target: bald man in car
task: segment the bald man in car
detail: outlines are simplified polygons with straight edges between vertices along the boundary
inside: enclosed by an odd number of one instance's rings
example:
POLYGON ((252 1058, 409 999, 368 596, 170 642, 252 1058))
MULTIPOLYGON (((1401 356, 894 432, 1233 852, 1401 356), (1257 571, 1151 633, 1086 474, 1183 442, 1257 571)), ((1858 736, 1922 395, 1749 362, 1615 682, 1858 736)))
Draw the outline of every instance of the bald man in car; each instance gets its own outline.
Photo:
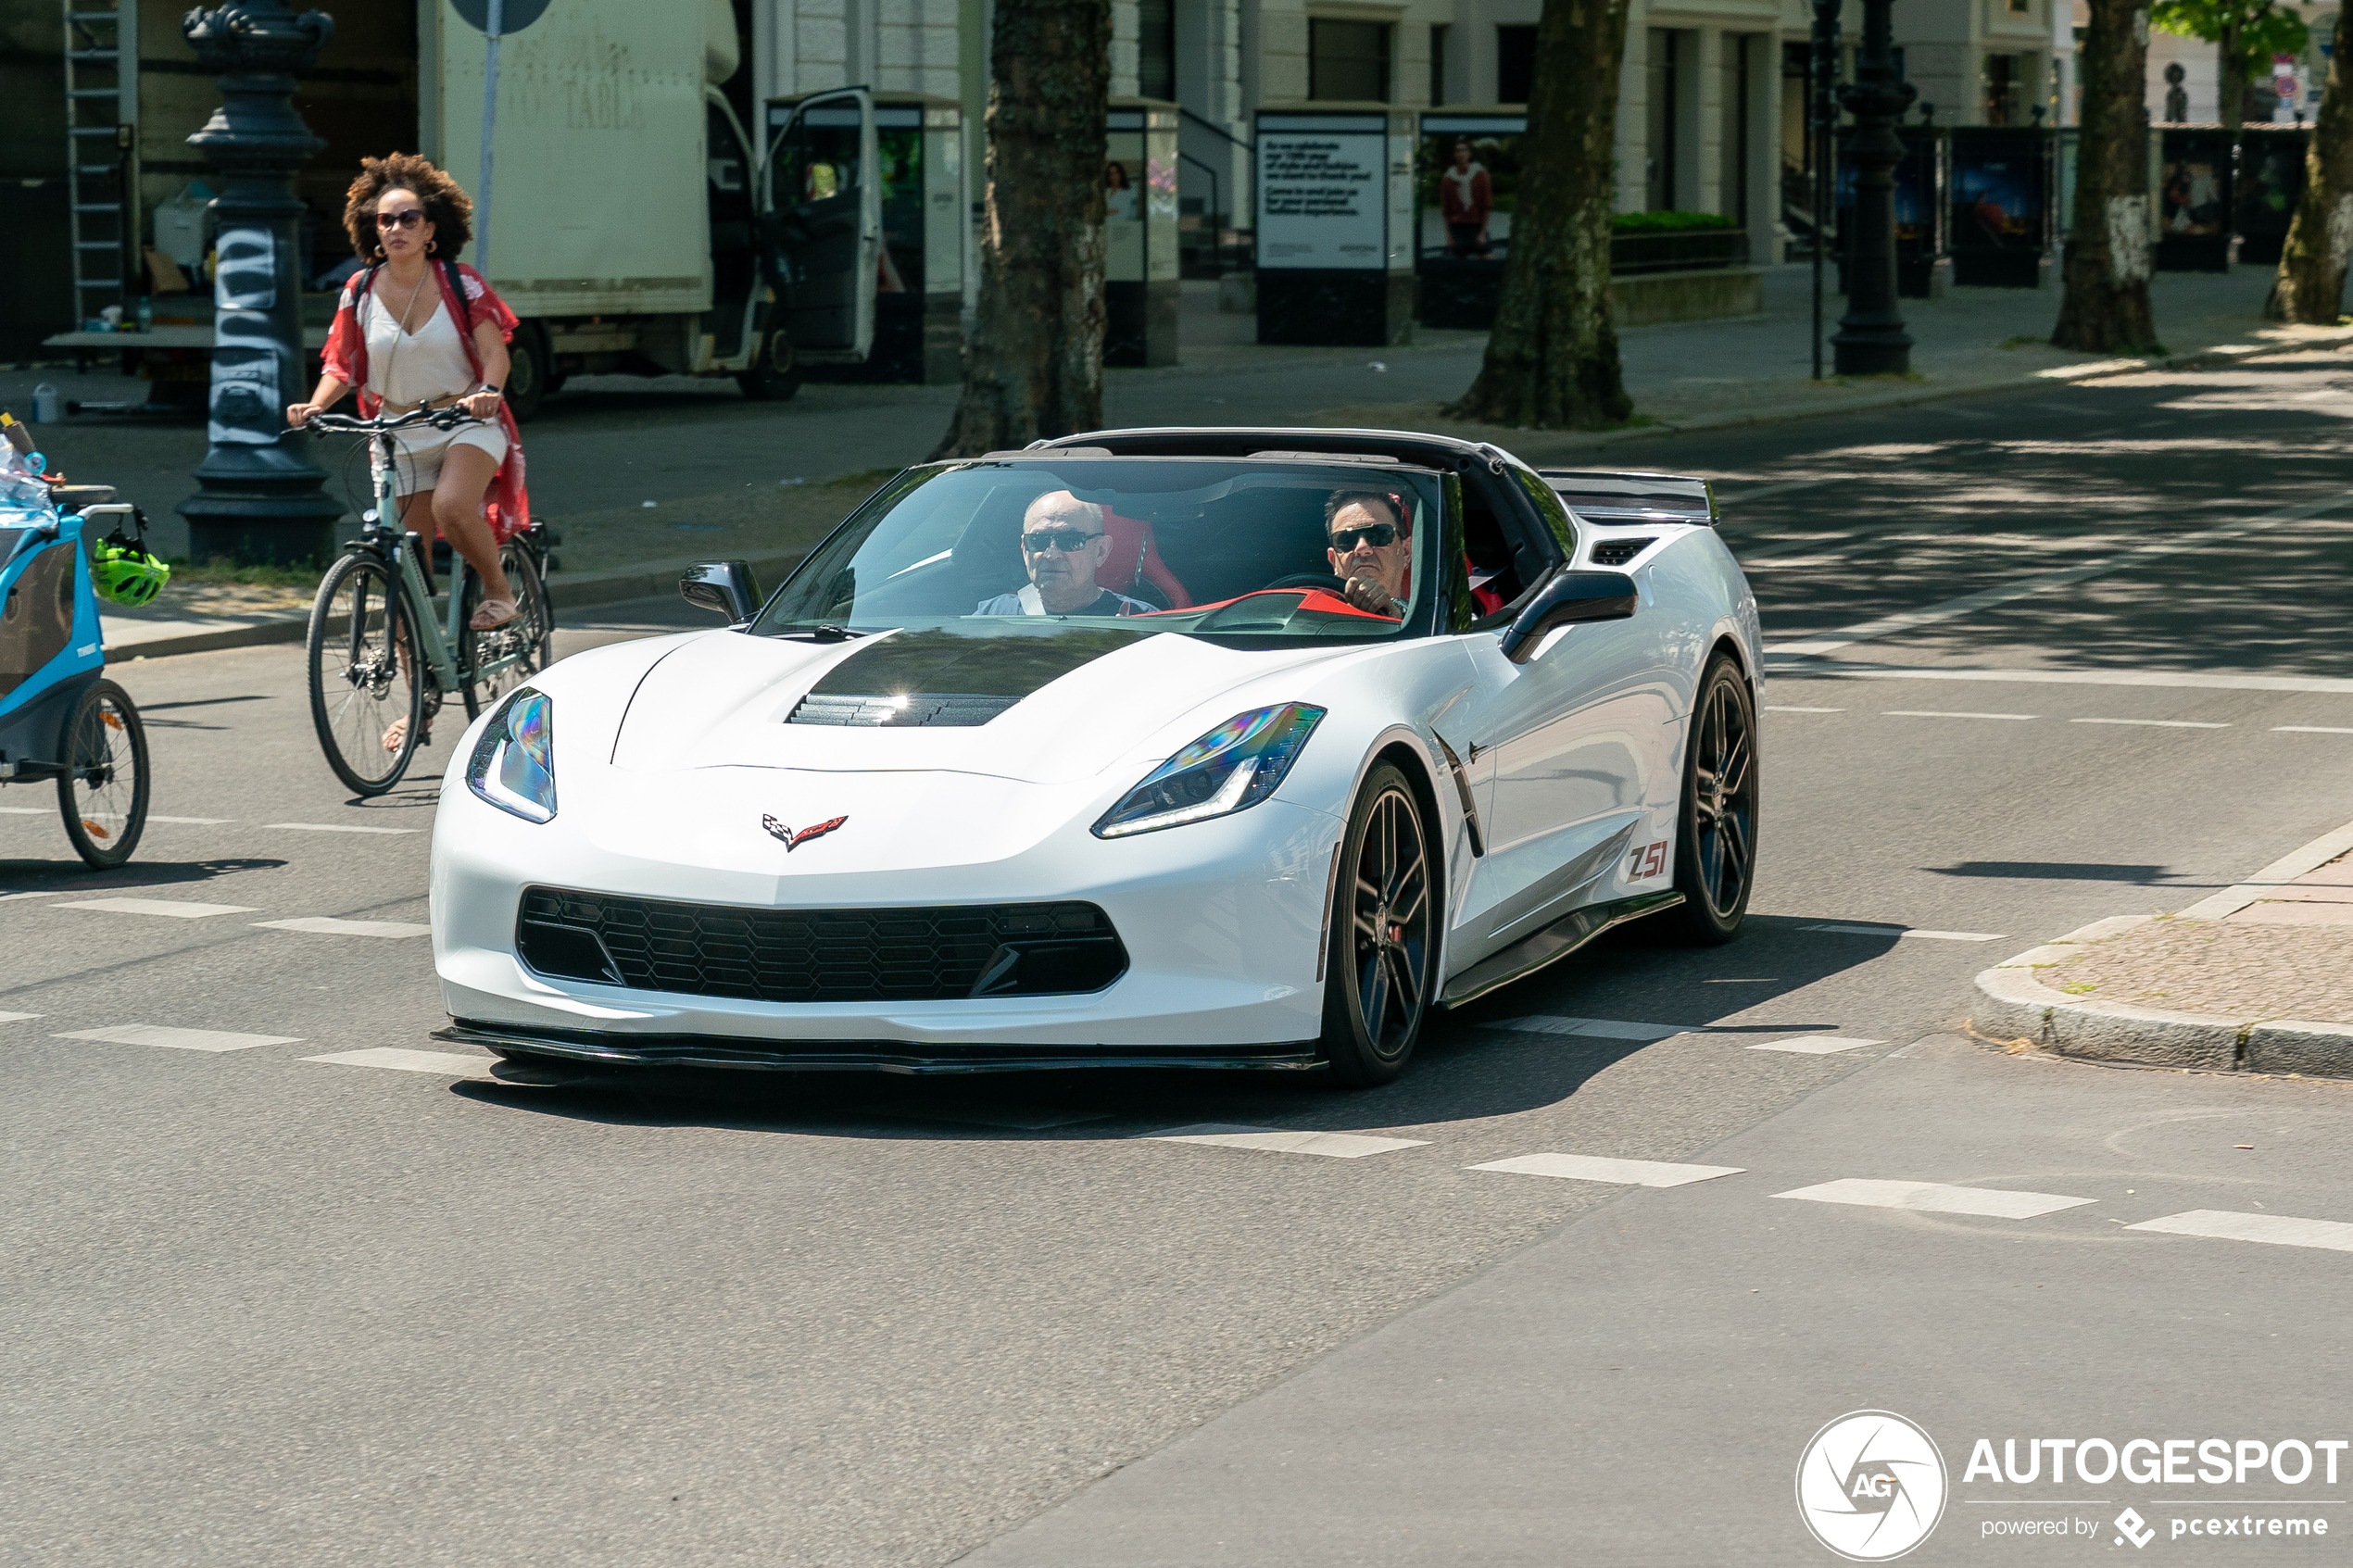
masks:
POLYGON ((1026 508, 1020 543, 1030 583, 1018 592, 1000 595, 975 607, 976 615, 1123 616, 1149 612, 1155 607, 1099 587, 1095 573, 1112 548, 1105 533, 1105 508, 1078 498, 1064 489, 1040 495, 1026 508))

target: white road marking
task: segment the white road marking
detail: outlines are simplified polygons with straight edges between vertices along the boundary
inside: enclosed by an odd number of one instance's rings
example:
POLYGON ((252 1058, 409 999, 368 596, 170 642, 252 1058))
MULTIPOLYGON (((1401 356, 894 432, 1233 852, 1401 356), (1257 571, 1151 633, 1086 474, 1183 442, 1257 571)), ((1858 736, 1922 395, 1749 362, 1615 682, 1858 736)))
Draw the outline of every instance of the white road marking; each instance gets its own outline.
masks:
POLYGON ((2131 1230, 2353 1251, 2353 1224, 2279 1215, 2199 1210, 2155 1219, 2124 1227, 2131 1230))
POLYGON ((55 814, 55 808, 0 807, 0 814, 38 815, 43 816, 55 814))
POLYGON ((1538 1153, 1471 1166, 1470 1170, 1504 1172, 1621 1185, 1670 1187, 1741 1173, 1744 1169, 1555 1153, 1538 1153))
POLYGON ((395 938, 411 937, 430 935, 430 925, 382 921, 360 921, 324 917, 303 917, 293 919, 250 923, 258 928, 280 929, 311 934, 395 938))
POLYGON ((44 1016, 38 1013, 21 1012, 0 1012, 0 1022, 6 1022, 31 1020, 44 1016))
POLYGON ((1885 1041, 1831 1035, 1813 1035, 1751 1044, 1747 1049, 1787 1052, 1801 1054, 1828 1055, 1863 1047, 1883 1045, 1885 1041))
POLYGON ((2271 733, 2303 733, 2346 734, 2353 734, 2353 728, 2322 726, 2284 725, 2271 727, 2271 733))
POLYGON ((271 1045, 300 1043, 300 1038, 142 1024, 131 1024, 60 1034, 54 1038, 145 1046, 210 1052, 225 1052, 271 1045))
POLYGON ((1337 1132, 1290 1131, 1214 1124, 1177 1128, 1145 1135, 1146 1139, 1353 1159, 1426 1144, 1428 1140, 1401 1139, 1337 1132))
POLYGON ((296 822, 275 822, 264 824, 265 829, 383 834, 406 834, 417 833, 420 829, 354 824, 324 824, 296 822))
POLYGON ((432 1073, 464 1078, 489 1080, 495 1058, 395 1047, 378 1047, 302 1058, 307 1061, 432 1073))
POLYGON ((1906 667, 1851 664, 1836 660, 1793 662, 1777 671, 1786 678, 1804 679, 1811 667, 1840 678, 1898 680, 1973 681, 2020 684, 2330 693, 2353 694, 2353 678, 2330 677, 2208 674, 2189 671, 2064 669, 2032 670, 1906 667))
POLYGON ((2233 727, 2226 722, 2171 721, 2151 719, 2101 718, 2076 718, 2069 721, 2080 724, 2091 724, 2212 729, 2233 727))
POLYGON ((1667 1025, 1625 1021, 1541 1015, 1533 1015, 1517 1019, 1499 1021, 1484 1025, 1489 1027, 1540 1034, 1649 1041, 1662 1040, 1681 1034, 1705 1032, 1704 1026, 1667 1025))
POLYGON ((1844 1179, 1773 1195, 1780 1198, 1903 1210, 2019 1219, 2030 1218, 2091 1203, 2097 1199, 2038 1193, 1960 1186, 1931 1183, 1857 1179, 1844 1179))
POLYGON ((1963 719, 2017 721, 2030 721, 2040 717, 2035 715, 2002 712, 1929 710, 1882 710, 1883 716, 1944 717, 1963 719))
POLYGON ((54 889, 41 892, 27 892, 0 895, 0 902, 37 898, 58 897, 64 895, 66 889, 54 889))
POLYGON ((2132 547, 2100 560, 2029 576, 1919 609, 1901 612, 1844 627, 1803 641, 1767 646, 1768 655, 1820 654, 1902 632, 1955 619, 2004 603, 2096 578, 2160 558, 2274 529, 2333 509, 2353 496, 2349 489, 2254 521, 2196 531, 2132 547))
POLYGON ((1799 927, 1800 931, 1881 936, 1893 935, 1900 938, 1980 942, 2003 939, 2004 934, 1992 934, 1919 929, 1856 922, 1824 922, 1799 927))
POLYGON ((1842 713, 1845 709, 1820 707, 1780 706, 1766 705, 1764 711, 1808 713, 1842 713))
POLYGON ((150 815, 145 820, 151 823, 181 824, 185 825, 219 825, 230 822, 234 820, 155 815, 150 815))
POLYGON ((194 919, 240 912, 260 912, 252 907, 232 906, 187 901, 165 900, 122 897, 61 903, 57 908, 194 919))

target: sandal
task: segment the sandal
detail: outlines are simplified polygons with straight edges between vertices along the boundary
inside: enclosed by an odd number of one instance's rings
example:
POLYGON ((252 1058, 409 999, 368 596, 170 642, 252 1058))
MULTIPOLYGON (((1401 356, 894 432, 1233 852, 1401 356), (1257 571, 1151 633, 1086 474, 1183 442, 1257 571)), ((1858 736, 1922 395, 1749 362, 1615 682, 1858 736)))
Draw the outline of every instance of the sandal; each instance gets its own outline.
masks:
POLYGON ((477 632, 494 630, 505 625, 519 616, 519 606, 512 597, 485 597, 479 605, 469 621, 470 629, 477 632))

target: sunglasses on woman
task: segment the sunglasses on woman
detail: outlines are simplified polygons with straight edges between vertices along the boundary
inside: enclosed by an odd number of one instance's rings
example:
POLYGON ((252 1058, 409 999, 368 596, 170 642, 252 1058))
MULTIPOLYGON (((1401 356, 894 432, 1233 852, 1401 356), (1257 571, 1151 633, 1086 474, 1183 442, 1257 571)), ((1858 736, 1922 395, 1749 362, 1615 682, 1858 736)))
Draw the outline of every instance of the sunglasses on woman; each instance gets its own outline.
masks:
POLYGON ((1353 551, 1360 538, 1377 548, 1389 546, 1396 541, 1397 530, 1392 523, 1381 523, 1365 527, 1335 530, 1330 535, 1332 547, 1341 553, 1353 551))
POLYGON ((422 209, 418 207, 395 212, 375 214, 373 221, 379 230, 412 228, 423 221, 424 216, 422 209))
POLYGON ((1085 547, 1088 542, 1102 535, 1076 529, 1043 529, 1025 532, 1022 536, 1023 548, 1030 553, 1044 553, 1050 550, 1056 550, 1065 554, 1077 552, 1085 547))

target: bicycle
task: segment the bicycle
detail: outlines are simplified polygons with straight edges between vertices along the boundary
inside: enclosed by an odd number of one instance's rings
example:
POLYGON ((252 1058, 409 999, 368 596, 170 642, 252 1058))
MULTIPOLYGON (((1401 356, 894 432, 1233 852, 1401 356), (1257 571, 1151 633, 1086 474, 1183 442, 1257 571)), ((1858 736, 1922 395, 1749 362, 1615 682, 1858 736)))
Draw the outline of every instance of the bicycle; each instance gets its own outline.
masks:
POLYGON ((378 797, 398 784, 447 695, 459 695, 470 721, 547 666, 551 653, 553 617, 535 552, 525 534, 503 543, 499 555, 519 610, 513 620, 484 632, 469 624, 482 596, 479 576, 454 554, 445 625, 435 623, 432 555, 419 533, 400 527, 394 487, 398 450, 393 433, 422 423, 443 432, 480 421, 453 406, 388 418, 317 414, 305 426, 322 435, 342 431, 366 435, 373 450, 374 506, 362 515, 366 530, 326 571, 313 606, 306 640, 311 716, 327 760, 341 781, 360 797, 378 797), (387 746, 385 737, 404 721, 396 744, 387 746))

